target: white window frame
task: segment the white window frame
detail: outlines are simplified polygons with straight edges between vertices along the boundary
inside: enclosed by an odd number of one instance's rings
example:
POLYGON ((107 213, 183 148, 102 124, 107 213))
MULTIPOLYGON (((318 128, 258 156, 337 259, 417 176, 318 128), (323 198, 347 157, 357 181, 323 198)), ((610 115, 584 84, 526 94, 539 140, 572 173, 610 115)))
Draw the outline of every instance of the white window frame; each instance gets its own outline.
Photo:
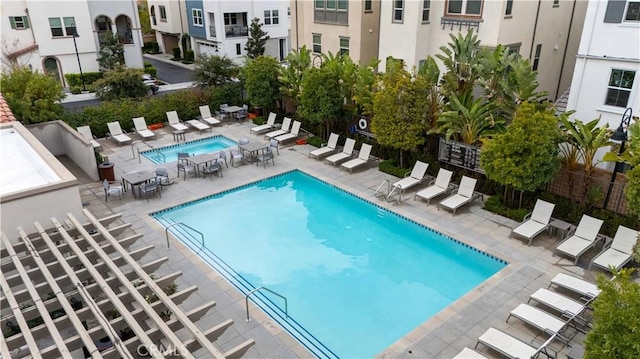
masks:
POLYGON ((392 4, 393 8, 392 13, 392 22, 395 23, 403 23, 404 17, 405 4, 404 0, 392 0, 392 4), (398 14, 400 18, 398 20, 398 14))
POLYGON ((267 25, 279 25, 279 10, 265 10, 264 13, 264 24, 267 25))
POLYGON ((64 26, 66 36, 74 36, 79 37, 79 34, 77 34, 77 29, 74 17, 64 17, 62 18, 63 24, 63 28, 64 26), (69 30, 73 29, 73 31, 69 30))
POLYGON ((449 12, 449 4, 453 2, 452 0, 447 0, 445 4, 445 16, 468 17, 482 17, 484 5, 484 0, 455 0, 461 2, 461 8, 460 13, 449 12), (480 9, 478 14, 471 13, 467 13, 467 7, 470 1, 480 1, 480 9))
POLYGON ((52 18, 48 18, 51 31, 52 37, 55 38, 65 37, 64 28, 62 21, 62 19, 58 17, 50 17, 52 18), (54 29, 59 29, 60 31, 60 35, 58 35, 54 34, 54 29), (52 20, 56 21, 59 23, 57 24, 52 24, 52 20))
POLYGON ((628 107, 629 101, 632 97, 633 86, 636 81, 636 76, 638 75, 638 71, 629 69, 615 68, 611 68, 610 75, 607 84, 607 90, 604 103, 607 106, 626 108, 628 107), (629 95, 626 103, 622 106, 615 104, 611 104, 607 102, 608 95, 610 90, 621 92, 627 92, 629 95), (625 72, 633 73, 632 79, 628 87, 622 86, 625 84, 621 84, 618 86, 610 84, 612 79, 615 71, 621 71, 621 78, 623 77, 625 72))
POLYGON ((624 22, 629 22, 636 23, 640 22, 640 1, 627 1, 627 5, 625 11, 625 13, 623 19, 624 22), (631 4, 635 4, 638 8, 636 11, 636 16, 639 18, 630 20, 626 18, 629 14, 629 10, 631 6, 631 4))
POLYGON ((192 21, 194 26, 203 27, 203 14, 202 9, 198 9, 194 8, 192 10, 192 21))
POLYGON ((318 53, 322 53, 322 34, 317 33, 313 33, 312 36, 312 47, 313 53, 320 54, 318 53), (316 38, 317 35, 318 42, 315 42, 316 38), (319 51, 316 51, 316 46, 317 46, 319 51))
POLYGON ((431 0, 423 0, 422 3, 422 11, 421 16, 422 16, 421 20, 423 24, 429 23, 430 21, 430 12, 431 0), (426 18, 425 20, 425 16, 426 14, 426 18))
POLYGON ((348 37, 339 36, 339 54, 342 55, 347 55, 349 54, 350 38, 348 37), (343 46, 343 40, 346 41, 346 47, 343 46))

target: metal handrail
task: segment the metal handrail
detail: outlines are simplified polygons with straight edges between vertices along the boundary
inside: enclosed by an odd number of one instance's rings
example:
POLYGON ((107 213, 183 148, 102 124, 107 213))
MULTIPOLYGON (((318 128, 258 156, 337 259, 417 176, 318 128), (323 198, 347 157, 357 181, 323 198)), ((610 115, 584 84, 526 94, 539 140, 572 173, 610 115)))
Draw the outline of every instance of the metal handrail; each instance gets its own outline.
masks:
POLYGON ((248 302, 249 296, 256 292, 264 289, 265 290, 283 299, 284 299, 285 307, 285 315, 287 319, 288 317, 288 306, 286 297, 266 287, 262 286, 252 290, 246 295, 245 294, 245 299, 246 313, 247 321, 250 321, 248 302))
MULTIPOLYGON (((147 147, 159 155, 157 156, 162 158, 163 163, 166 163, 166 158, 165 154, 160 151, 160 150, 145 142, 139 143, 140 142, 141 141, 136 141, 138 144, 136 148, 138 155, 139 163, 141 163, 141 159, 140 152, 141 147, 147 147)), ((134 157, 135 159, 135 154, 134 157)))
POLYGON ((178 226, 185 227, 199 234, 201 238, 201 249, 205 246, 204 241, 204 237, 203 233, 181 222, 176 222, 178 223, 173 223, 169 225, 165 228, 165 234, 167 242, 167 249, 169 250, 171 249, 169 237, 169 229, 174 226, 178 226))
POLYGON ((386 194, 384 194, 384 197, 387 197, 389 193, 391 184, 390 185, 390 181, 387 179, 385 179, 382 184, 378 187, 374 193, 374 196, 377 197, 378 195, 378 193, 383 193, 379 190, 386 184, 387 184, 387 187, 386 194))

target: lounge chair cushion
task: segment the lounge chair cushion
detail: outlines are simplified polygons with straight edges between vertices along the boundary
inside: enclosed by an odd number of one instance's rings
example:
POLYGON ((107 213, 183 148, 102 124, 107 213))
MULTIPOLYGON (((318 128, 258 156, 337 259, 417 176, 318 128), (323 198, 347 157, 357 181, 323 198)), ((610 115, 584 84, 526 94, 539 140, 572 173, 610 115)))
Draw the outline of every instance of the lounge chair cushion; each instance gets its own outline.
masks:
POLYGON ((570 290, 582 296, 590 297, 594 297, 599 295, 600 291, 596 284, 592 283, 576 277, 562 273, 558 273, 555 277, 551 279, 551 284, 570 290))
POLYGON ((577 263, 581 255, 596 244, 596 240, 600 229, 603 223, 603 221, 599 219, 591 217, 587 215, 583 215, 574 235, 564 240, 556 247, 556 251, 563 253, 574 258, 574 263, 577 263))
POLYGON ((277 130, 269 132, 265 134, 265 138, 270 139, 278 136, 283 135, 289 132, 289 128, 291 125, 291 118, 287 117, 286 116, 283 120, 281 128, 277 130))
POLYGON ((456 355, 453 359, 487 359, 486 357, 469 348, 465 347, 461 352, 456 355))
POLYGON ((193 127, 202 132, 203 131, 209 130, 211 129, 210 126, 199 121, 194 119, 195 120, 190 120, 186 121, 189 125, 193 127))
POLYGON ((603 269, 607 269, 611 266, 619 269, 632 259, 632 251, 638 237, 638 231, 633 230, 623 226, 619 226, 612 243, 610 247, 599 254, 593 259, 591 264, 595 264, 603 269))
POLYGON ((337 151, 337 143, 339 139, 339 135, 331 132, 328 142, 326 146, 322 147, 310 152, 309 155, 311 157, 315 157, 316 159, 320 159, 325 156, 329 155, 337 151))
POLYGON ((537 289, 537 291, 530 295, 530 299, 543 304, 559 312, 563 313, 567 312, 576 315, 580 314, 586 307, 585 302, 579 302, 553 291, 543 288, 537 289))
POLYGON ((352 155, 355 144, 355 140, 350 138, 349 137, 346 141, 342 151, 326 158, 325 162, 333 164, 334 166, 350 158, 352 155))
POLYGON ((295 139, 299 136, 299 132, 301 124, 299 121, 294 121, 290 132, 283 134, 272 138, 279 142, 277 143, 282 143, 291 140, 295 139))
POLYGON ((353 159, 346 162, 340 166, 351 171, 356 168, 369 162, 370 160, 370 154, 372 146, 368 144, 362 144, 359 154, 358 158, 353 159))
POLYGON ((530 358, 537 353, 537 349, 522 341, 494 328, 490 328, 478 338, 478 342, 483 344, 497 351, 510 358, 530 358))
POLYGON ((434 184, 416 193, 415 197, 419 197, 428 201, 438 196, 447 192, 453 172, 442 168, 439 171, 434 184))
POLYGON ((275 123, 276 115, 275 113, 271 112, 268 117, 267 121, 265 124, 252 127, 250 131, 257 134, 271 129, 273 128, 275 123))
POLYGON ((550 314, 530 305, 522 303, 520 305, 510 312, 510 316, 513 316, 528 323, 529 324, 541 330, 550 332, 548 333, 560 333, 567 323, 550 314))

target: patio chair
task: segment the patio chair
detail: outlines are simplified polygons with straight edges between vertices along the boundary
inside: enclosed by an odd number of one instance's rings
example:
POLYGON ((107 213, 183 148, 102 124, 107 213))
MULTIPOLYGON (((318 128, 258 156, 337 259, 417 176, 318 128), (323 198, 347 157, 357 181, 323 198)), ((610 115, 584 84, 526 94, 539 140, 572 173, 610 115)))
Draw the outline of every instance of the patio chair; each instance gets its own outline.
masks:
POLYGON ((457 191, 457 193, 445 199, 439 203, 438 210, 441 207, 447 209, 452 210, 454 216, 457 210, 458 209, 471 202, 475 199, 483 195, 475 192, 475 187, 477 183, 477 180, 471 177, 463 176, 457 191))
POLYGON ((454 355, 453 359, 488 359, 488 358, 475 351, 472 349, 465 347, 464 349, 455 356, 454 355))
POLYGON ((334 166, 343 162, 351 158, 353 154, 353 152, 355 145, 355 139, 347 138, 344 146, 341 152, 337 153, 325 158, 324 163, 329 163, 334 166))
POLYGON ((535 302, 543 304, 548 307, 563 314, 570 316, 576 316, 581 314, 587 307, 591 300, 589 298, 584 302, 579 302, 553 291, 543 288, 537 289, 537 291, 530 295, 528 303, 533 300, 535 302))
POLYGON ((438 172, 437 176, 435 180, 430 186, 422 190, 417 192, 414 196, 414 201, 418 197, 422 199, 427 200, 427 205, 430 205, 430 200, 436 197, 446 193, 452 188, 450 181, 452 177, 453 172, 445 169, 441 167, 438 172))
POLYGON ((248 110, 248 105, 244 104, 243 103, 242 110, 239 111, 235 113, 235 117, 238 121, 242 121, 246 119, 247 118, 248 110))
POLYGON ((294 121, 290 131, 288 133, 278 136, 271 138, 276 141, 280 144, 284 143, 288 141, 296 140, 299 136, 300 128, 302 123, 298 121, 294 121))
POLYGON ((169 176, 168 170, 164 168, 157 168, 156 171, 156 181, 161 187, 163 186, 170 185, 171 183, 169 176))
POLYGON ((211 126, 208 125, 196 119, 192 119, 194 120, 190 120, 186 121, 187 124, 196 129, 200 132, 207 131, 207 130, 211 132, 212 131, 211 126))
POLYGON ((235 164, 241 165, 244 164, 244 156, 242 152, 238 149, 229 149, 230 155, 230 160, 232 167, 236 167, 235 164))
POLYGON ((119 122, 115 121, 116 122, 111 122, 107 123, 107 124, 109 131, 109 136, 115 140, 118 144, 119 146, 123 144, 124 143, 129 142, 133 139, 127 135, 123 131, 119 122))
POLYGON ((204 176, 208 175, 211 177, 211 181, 213 178, 213 174, 216 174, 222 178, 223 177, 222 170, 222 163, 216 160, 216 161, 211 164, 203 169, 203 174, 204 176))
POLYGON ((613 240, 606 245, 600 253, 593 258, 589 266, 589 270, 594 263, 598 267, 608 270, 612 267, 618 270, 633 259, 632 253, 634 244, 636 243, 638 236, 638 232, 629 228, 620 225, 617 230, 613 240))
POLYGON ((348 169, 351 174, 354 169, 366 164, 372 160, 370 154, 373 147, 369 144, 363 143, 361 146, 358 157, 347 161, 342 164, 341 167, 342 168, 348 169))
POLYGON ((211 113, 211 111, 209 105, 205 105, 203 106, 199 106, 200 116, 201 120, 207 124, 211 126, 213 126, 221 123, 222 122, 218 119, 213 117, 211 113))
POLYGON ((478 344, 482 344, 492 349, 508 358, 515 359, 527 359, 535 357, 539 353, 544 353, 549 357, 557 358, 557 353, 550 355, 548 345, 551 340, 551 338, 537 348, 497 329, 491 327, 478 338, 475 348, 477 348, 478 344))
POLYGON ((321 159, 326 156, 330 155, 338 151, 338 147, 337 146, 339 138, 339 134, 331 133, 329 137, 328 141, 326 145, 310 152, 309 153, 309 157, 314 157, 317 159, 321 159))
POLYGON ((578 294, 583 297, 588 298, 594 298, 598 296, 602 292, 598 288, 596 284, 584 280, 580 278, 562 273, 558 273, 554 278, 552 278, 548 287, 552 285, 563 288, 578 294))
POLYGON ((265 139, 271 139, 278 136, 285 134, 289 132, 289 128, 291 125, 291 118, 287 117, 284 117, 281 128, 267 133, 264 136, 265 139))
POLYGON ((140 198, 146 198, 148 202, 149 201, 149 197, 151 194, 160 196, 161 197, 160 185, 158 183, 154 182, 149 182, 143 184, 139 186, 139 190, 140 198))
POLYGON ((81 127, 77 127, 77 132, 90 142, 95 150, 99 151, 103 150, 101 144, 97 141, 97 137, 93 135, 92 134, 90 126, 79 126, 81 127))
POLYGON ((279 145, 278 141, 271 139, 269 145, 269 149, 273 151, 274 149, 279 156, 279 145))
POLYGON ((176 131, 188 131, 189 128, 183 124, 180 120, 178 116, 177 111, 170 111, 165 113, 168 120, 169 125, 176 131))
POLYGON ((580 256, 595 245, 599 237, 599 231, 604 221, 587 215, 583 215, 574 233, 556 246, 555 251, 559 252, 568 256, 574 258, 574 264, 577 264, 580 256))
POLYGON ((227 169, 228 167, 227 156, 226 151, 222 150, 218 152, 221 163, 223 160, 227 169))
POLYGON ((426 174, 427 169, 429 165, 426 163, 420 161, 416 161, 411 172, 407 172, 404 177, 400 180, 395 182, 391 185, 391 189, 386 197, 387 201, 390 201, 393 196, 398 192, 398 202, 402 202, 402 194, 408 189, 416 185, 421 183, 427 179, 426 174))
POLYGON ((124 195, 124 188, 120 185, 115 185, 110 182, 106 179, 104 179, 103 182, 103 187, 105 194, 105 201, 106 203, 108 201, 108 197, 112 195, 118 195, 120 200, 121 200, 123 195, 124 195))
POLYGON ((189 163, 188 158, 192 156, 188 153, 177 153, 178 162, 183 163, 189 163))
POLYGON ((524 238, 528 240, 528 245, 530 246, 533 239, 543 231, 548 229, 550 220, 555 206, 555 204, 538 199, 533 210, 533 212, 526 215, 522 223, 511 231, 511 236, 515 235, 524 238))
POLYGON ((257 164, 262 161, 263 165, 263 168, 266 168, 266 163, 270 160, 272 161, 272 165, 275 166, 274 155, 270 148, 267 148, 264 152, 263 154, 259 155, 256 157, 257 161, 257 164))
POLYGON ((148 129, 144 117, 135 117, 137 118, 133 118, 133 121, 136 133, 144 140, 151 138, 157 139, 156 134, 148 129))
POLYGON ((179 177, 181 172, 183 172, 184 176, 184 180, 186 181, 188 172, 189 173, 196 174, 196 169, 194 166, 182 164, 183 163, 178 163, 177 166, 177 176, 179 177))
POLYGON ((567 344, 572 339, 567 336, 568 323, 575 317, 575 314, 570 317, 565 321, 540 309, 524 303, 522 303, 510 312, 506 322, 512 317, 519 319, 532 326, 549 335, 556 335, 558 339, 560 339, 567 344))
POLYGON ((250 133, 261 134, 259 133, 265 132, 271 130, 274 126, 276 118, 276 114, 272 112, 270 112, 266 123, 262 125, 255 126, 250 129, 250 133))

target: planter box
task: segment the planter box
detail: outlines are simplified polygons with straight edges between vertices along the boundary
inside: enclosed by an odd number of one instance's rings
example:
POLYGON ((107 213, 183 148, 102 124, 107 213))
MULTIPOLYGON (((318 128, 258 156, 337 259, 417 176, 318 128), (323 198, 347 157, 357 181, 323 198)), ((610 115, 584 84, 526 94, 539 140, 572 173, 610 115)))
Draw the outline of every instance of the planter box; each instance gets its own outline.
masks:
POLYGON ((156 124, 147 125, 149 126, 147 127, 151 130, 156 130, 160 129, 164 127, 164 124, 160 123, 156 124))
POLYGON ((307 143, 307 140, 305 139, 299 139, 301 140, 297 140, 296 143, 298 145, 303 145, 307 143))

